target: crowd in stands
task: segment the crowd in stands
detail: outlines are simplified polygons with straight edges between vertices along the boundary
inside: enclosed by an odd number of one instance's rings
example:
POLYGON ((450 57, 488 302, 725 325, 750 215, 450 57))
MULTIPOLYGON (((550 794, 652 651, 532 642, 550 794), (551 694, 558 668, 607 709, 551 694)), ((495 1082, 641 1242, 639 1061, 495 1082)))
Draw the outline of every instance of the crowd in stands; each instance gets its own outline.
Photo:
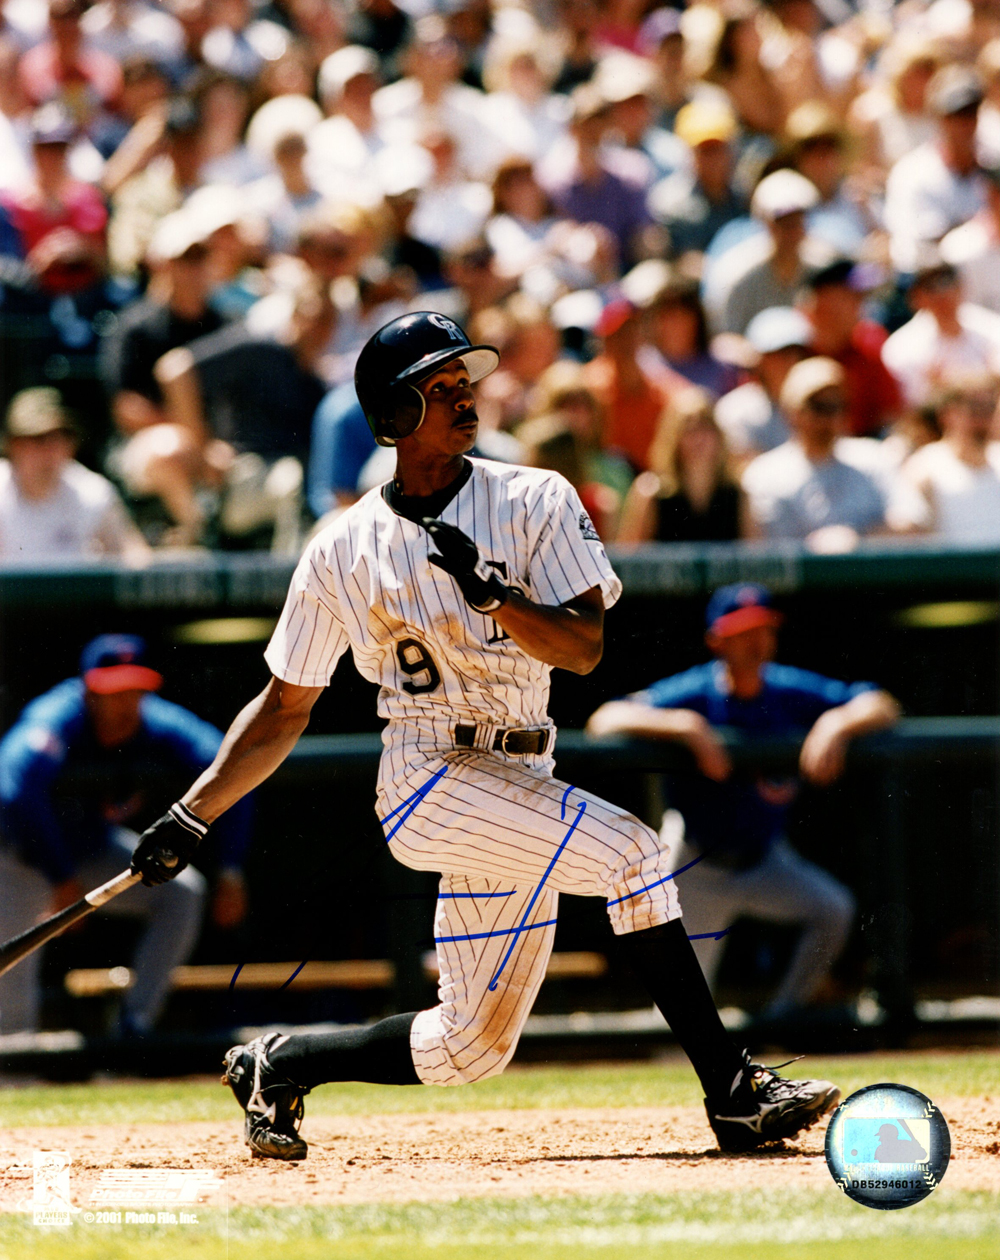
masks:
POLYGON ((353 391, 353 363, 371 333, 406 310, 439 310, 502 352, 501 368, 478 387, 478 455, 557 470, 575 484, 603 539, 623 543, 790 539, 832 553, 879 535, 928 535, 960 545, 1000 543, 1000 0, 696 0, 683 8, 636 0, 6 0, 0 6, 0 561, 113 557, 142 564, 159 549, 205 547, 297 554, 310 531, 392 475, 393 451, 376 447, 353 391))

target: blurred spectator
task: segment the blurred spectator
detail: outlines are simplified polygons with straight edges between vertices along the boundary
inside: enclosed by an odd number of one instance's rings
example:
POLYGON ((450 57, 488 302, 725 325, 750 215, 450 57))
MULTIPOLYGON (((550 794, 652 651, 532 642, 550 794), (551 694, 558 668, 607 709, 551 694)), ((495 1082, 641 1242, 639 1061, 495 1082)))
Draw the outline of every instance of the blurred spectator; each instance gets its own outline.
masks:
POLYGON ((603 348, 584 368, 583 381, 601 403, 605 418, 604 445, 627 456, 637 471, 648 468, 649 452, 663 408, 673 390, 688 382, 668 369, 652 374, 641 366, 642 319, 640 310, 624 296, 612 296, 606 303, 594 328, 594 334, 602 339, 603 348))
POLYGON ((904 31, 897 35, 883 53, 878 63, 878 72, 870 88, 853 103, 848 123, 859 133, 864 149, 864 158, 873 186, 880 188, 888 171, 901 159, 918 147, 933 141, 936 133, 936 121, 927 109, 927 88, 944 58, 940 47, 926 36, 904 31))
POLYGON ((767 233, 751 237, 716 260, 715 267, 725 272, 727 280, 716 295, 718 330, 742 333, 756 314, 772 306, 792 305, 809 266, 825 261, 824 252, 814 241, 807 240, 805 215, 818 204, 818 191, 807 179, 795 171, 783 169, 766 176, 758 185, 751 200, 751 212, 766 225, 767 233))
POLYGON ((599 17, 599 6, 597 0, 558 0, 556 5, 559 27, 558 40, 562 61, 560 72, 554 86, 555 92, 570 93, 577 87, 590 80, 597 66, 598 50, 595 32, 599 17))
POLYGON ((176 462, 171 504, 186 499, 182 512, 172 509, 177 520, 197 522, 201 511, 198 491, 206 487, 218 491, 217 528, 224 538, 250 540, 268 532, 271 551, 296 555, 305 464, 307 460, 312 419, 325 391, 315 367, 328 341, 334 313, 327 289, 314 281, 306 283, 296 295, 293 319, 286 342, 254 336, 243 323, 236 323, 168 353, 156 364, 155 375, 164 395, 166 416, 173 427, 175 448, 188 456, 176 462))
POLYGON ((360 0, 351 14, 345 34, 349 40, 373 50, 383 62, 392 65, 402 50, 409 44, 412 34, 412 24, 409 14, 390 0, 360 0))
POLYGON ((267 282, 259 265, 266 240, 267 227, 263 217, 250 211, 252 203, 247 191, 223 184, 204 184, 188 197, 182 208, 184 213, 195 225, 195 232, 208 248, 209 306, 226 321, 242 318, 255 305, 266 288, 267 282))
POLYGON ((456 42, 448 36, 443 20, 436 14, 430 14, 416 22, 415 35, 403 58, 407 76, 380 89, 372 99, 375 115, 388 143, 395 145, 416 144, 429 132, 443 132, 450 136, 455 146, 457 169, 465 178, 488 179, 503 154, 502 140, 490 128, 483 116, 483 93, 460 82, 461 62, 456 42))
POLYGON ((528 421, 518 429, 517 436, 524 449, 522 461, 526 466, 548 469, 559 473, 574 486, 587 513, 601 538, 607 541, 614 538, 620 504, 618 496, 604 484, 590 480, 588 474, 586 448, 574 428, 558 415, 543 415, 528 421))
POLYGON ((725 435, 734 459, 741 466, 756 456, 781 445, 789 439, 790 431, 779 402, 783 384, 793 366, 810 355, 809 344, 812 338, 812 327, 801 311, 788 307, 774 307, 760 313, 750 322, 745 334, 753 359, 753 378, 722 397, 715 406, 715 417, 725 435))
POLYGON ((284 52, 288 41, 288 30, 278 23, 255 16, 251 0, 212 0, 209 6, 211 24, 201 43, 201 55, 207 65, 227 76, 249 83, 255 79, 266 61, 275 60, 284 52))
POLYGON ((958 269, 961 285, 967 301, 1000 314, 1000 166, 991 166, 982 169, 985 182, 986 204, 975 216, 948 233, 941 241, 941 256, 945 261, 958 269))
POLYGON ((692 151, 692 169, 679 171, 663 180, 652 192, 650 202, 653 212, 668 232, 671 253, 677 255, 692 251, 703 253, 721 228, 748 213, 747 199, 734 188, 732 142, 736 133, 736 120, 727 105, 706 98, 685 105, 676 116, 675 133, 692 151))
POLYGON ((610 106, 594 86, 588 84, 574 90, 571 132, 573 143, 571 163, 563 173, 547 173, 543 181, 561 213, 576 223, 600 225, 610 233, 616 244, 620 266, 624 267, 634 260, 641 245, 641 235, 651 221, 646 207, 644 182, 638 178, 626 179, 608 168, 602 144, 610 123, 610 106))
POLYGON ((884 222, 889 233, 892 264, 906 275, 917 270, 920 245, 939 241, 944 234, 977 213, 984 206, 985 192, 977 161, 976 126, 984 89, 978 75, 969 67, 951 63, 936 73, 928 89, 928 107, 938 120, 937 135, 898 160, 889 173, 886 188, 884 222))
POLYGON ((383 238, 380 253, 393 274, 406 276, 414 289, 443 289, 446 285, 443 270, 441 251, 414 236, 409 228, 418 203, 424 174, 410 163, 403 162, 386 166, 381 173, 381 183, 384 199, 383 238))
POLYGON ((79 435, 55 388, 41 387, 22 391, 14 397, 7 410, 4 431, 4 459, 0 460, 0 557, 6 562, 40 563, 117 556, 133 561, 144 559, 149 550, 129 517, 112 483, 74 460, 79 435))
POLYGON ((318 93, 326 118, 308 134, 308 168, 310 180, 328 197, 343 196, 345 177, 360 178, 370 162, 386 145, 376 119, 372 99, 382 83, 378 57, 370 48, 350 44, 330 54, 320 65, 317 83, 318 93))
POLYGON ((804 540, 813 550, 836 551, 851 549, 860 537, 886 531, 887 502, 874 478, 841 460, 835 452, 836 442, 843 432, 847 414, 846 375, 842 366, 828 358, 815 357, 803 360, 790 370, 782 387, 780 402, 793 434, 788 442, 754 459, 743 472, 742 485, 748 499, 750 536, 804 540))
POLYGON ((996 412, 1000 384, 996 375, 967 373, 951 375, 943 381, 937 410, 943 438, 922 447, 907 461, 903 472, 924 497, 928 509, 930 529, 948 543, 969 546, 994 546, 1000 543, 1000 441, 996 441, 996 412))
POLYGON ((554 94, 550 89, 558 67, 558 58, 552 55, 554 50, 540 42, 541 32, 536 29, 531 35, 515 38, 498 36, 491 41, 485 61, 483 78, 487 93, 483 106, 485 119, 493 132, 502 138, 508 152, 534 162, 544 157, 564 134, 569 120, 569 105, 565 97, 554 94))
POLYGON ((132 277, 140 271, 153 234, 160 219, 180 207, 183 200, 199 186, 204 152, 203 121, 194 104, 186 98, 174 98, 163 109, 155 109, 140 118, 105 166, 101 182, 112 208, 108 235, 110 263, 115 274, 132 277))
POLYGON ((420 143, 430 156, 431 164, 426 177, 422 180, 416 206, 409 222, 409 232, 419 240, 440 251, 452 250, 481 234, 491 210, 492 196, 486 184, 465 178, 457 159, 457 146, 453 137, 445 130, 429 130, 420 136, 420 143))
POLYGON ((662 128, 674 133, 677 115, 690 98, 690 89, 685 61, 685 41, 681 30, 680 13, 675 8, 664 7, 654 9, 645 20, 639 32, 638 51, 653 61, 656 71, 655 88, 656 120, 662 128))
POLYGON ((707 320, 696 281, 666 267, 662 283, 650 302, 647 324, 651 345, 644 348, 643 363, 653 371, 668 369, 694 384, 701 386, 717 397, 727 393, 736 386, 738 378, 735 368, 715 357, 710 350, 707 320))
POLYGON ((180 443, 174 426, 165 425, 162 393, 153 370, 160 356, 220 327, 222 322, 207 304, 211 280, 208 270, 209 253, 201 225, 183 209, 163 218, 150 247, 149 262, 155 273, 147 295, 123 311, 113 332, 104 341, 101 373, 122 443, 112 452, 111 465, 132 494, 161 499, 185 539, 201 532, 201 512, 191 517, 187 497, 180 491, 191 459, 190 444, 180 443))
MULTIPOLYGON (((603 446, 604 419, 602 407, 593 392, 587 387, 581 363, 565 358, 555 362, 541 374, 530 396, 530 414, 532 418, 553 417, 573 432, 583 460, 584 485, 604 487, 611 495, 591 491, 594 507, 605 519, 606 527, 611 530, 608 518, 613 516, 615 523, 634 476, 631 466, 625 456, 603 446)), ((521 429, 516 434, 521 439, 521 429)))
POLYGON ((724 947, 724 932, 740 917, 797 925, 802 930, 780 984, 765 1010, 767 1019, 787 1019, 820 996, 829 971, 845 944, 855 909, 853 895, 829 874, 801 857, 791 846, 786 835, 790 812, 800 786, 798 780, 766 778, 734 770, 716 727, 733 727, 750 739, 807 732, 799 758, 799 774, 818 787, 827 787, 841 777, 849 744, 857 736, 889 727, 897 721, 901 710, 893 696, 869 683, 847 683, 775 662, 780 620, 767 587, 742 582, 715 590, 706 610, 706 644, 715 659, 659 681, 626 698, 608 702, 592 715, 586 728, 591 735, 619 734, 677 741, 693 753, 698 773, 670 775, 666 786, 673 807, 664 814, 661 835, 677 848, 676 860, 687 925, 706 976, 713 985, 724 947))
POLYGON ((511 430, 525 418, 530 392, 546 369, 554 363, 560 351, 560 338, 545 307, 519 292, 510 297, 501 308, 489 308, 475 316, 470 324, 470 333, 479 343, 496 345, 501 353, 501 365, 477 390, 477 407, 481 422, 488 429, 511 430))
POLYGON ((713 399, 707 391, 694 385, 677 390, 664 412, 649 456, 650 469, 637 477, 626 498, 618 538, 622 543, 662 542, 731 541, 740 536, 740 490, 729 469, 726 440, 713 415, 713 399))
POLYGON ((352 380, 339 385, 328 393, 317 408, 313 421, 308 468, 308 502, 314 515, 319 519, 332 509, 347 507, 359 498, 358 484, 362 469, 377 448, 373 435, 359 403, 352 380))
POLYGON ((932 251, 920 260, 908 296, 914 317, 890 336, 882 348, 883 363, 900 382, 909 405, 919 406, 927 402, 941 379, 952 370, 973 369, 992 371, 1000 367, 1000 315, 965 301, 957 270, 932 251))
POLYGON ((110 158, 136 123, 142 118, 162 108, 170 93, 170 82, 166 71, 155 61, 138 53, 122 63, 122 88, 115 113, 100 115, 91 125, 89 131, 90 140, 102 158, 110 158))
POLYGON ((494 213, 486 225, 485 236, 495 254, 495 265, 500 274, 520 281, 524 287, 550 296, 563 287, 571 289, 587 288, 598 282, 610 280, 614 274, 615 247, 608 234, 591 225, 571 228, 557 216, 549 196, 540 186, 529 162, 514 157, 501 164, 493 181, 494 213))
POLYGON ((288 337, 293 321, 296 290, 311 277, 331 289, 334 300, 334 317, 328 341, 317 366, 327 385, 338 384, 352 377, 356 358, 367 338, 383 324, 402 311, 401 307, 368 309, 363 302, 357 281, 362 262, 370 245, 370 226, 362 209, 345 203, 333 204, 324 202, 301 218, 296 244, 296 259, 272 277, 278 281, 275 291, 265 296, 251 308, 246 317, 248 327, 254 336, 282 339, 288 337))
POLYGON ((29 100, 36 105, 58 100, 80 128, 85 129, 101 111, 113 108, 121 91, 122 81, 119 65, 112 56, 86 43, 80 22, 88 6, 85 0, 48 0, 48 37, 22 56, 20 64, 21 83, 29 100))
POLYGON ((591 84, 609 107, 608 130, 604 145, 604 162, 608 169, 628 182, 649 189, 657 178, 672 171, 687 158, 686 150, 673 134, 666 131, 655 122, 656 71, 649 61, 626 52, 614 51, 602 58, 591 84))
POLYGON ((246 187, 246 205, 265 219, 267 226, 267 247, 270 252, 292 252, 302 218, 321 203, 322 195, 312 182, 305 166, 308 140, 319 124, 322 116, 316 104, 305 96, 288 94, 275 98, 260 107, 251 121, 247 136, 248 146, 276 168, 246 187))
MULTIPOLYGON (((37 282, 47 294, 75 294, 93 286, 103 275, 106 262, 106 210, 97 189, 72 178, 67 168, 67 153, 76 133, 75 123, 60 103, 54 101, 38 109, 32 118, 31 135, 34 172, 30 180, 19 188, 0 194, 0 255, 24 265, 23 284, 37 282)), ((8 261, 8 282, 13 279, 8 261)))
POLYGON ((810 345, 815 354, 834 359, 844 368, 848 402, 847 433, 856 436, 876 436, 892 423, 902 411, 903 401, 899 385, 883 363, 881 353, 886 337, 884 327, 862 316, 866 296, 880 286, 884 278, 881 268, 873 264, 858 263, 846 258, 841 258, 810 274, 806 280, 803 308, 812 326, 810 345))
POLYGON ((184 43, 183 28, 172 14, 143 0, 99 0, 83 12, 80 26, 88 47, 97 49, 113 58, 124 69, 133 58, 142 58, 146 63, 165 67, 176 61, 182 54, 184 43))
POLYGON ((19 78, 18 69, 19 52, 15 44, 7 37, 0 35, 0 190, 18 187, 30 177, 30 119, 31 107, 19 78))
POLYGON ((244 137, 250 112, 251 94, 249 85, 238 76, 216 70, 202 73, 189 86, 190 95, 202 119, 202 140, 200 178, 204 182, 242 186, 265 175, 269 164, 245 144, 244 137))
MULTIPOLYGON (((79 677, 65 680, 28 704, 0 744, 0 814, 4 828, 0 864, 5 895, 0 904, 0 928, 5 938, 25 930, 44 916, 65 908, 127 867, 141 831, 155 819, 182 784, 209 766, 222 743, 221 732, 189 711, 156 695, 164 678, 145 663, 145 643, 134 635, 99 635, 82 652, 79 677)), ((205 875, 190 865, 175 879, 160 889, 134 887, 110 903, 105 912, 149 921, 134 953, 135 981, 123 996, 120 1036, 144 1036, 157 1023, 168 995, 172 968, 187 961, 197 942, 207 890, 205 875)), ((218 864, 211 904, 216 926, 231 928, 242 920, 248 907, 242 867, 250 836, 252 804, 246 797, 218 820, 211 845, 218 864)), ((39 1022, 41 953, 36 951, 0 980, 0 1028, 4 1033, 36 1030, 39 1022)))
POLYGON ((703 77, 709 83, 717 85, 724 90, 743 130, 772 137, 779 135, 784 124, 786 110, 785 101, 770 69, 765 67, 761 59, 762 41, 757 22, 760 9, 750 0, 734 0, 719 17, 717 31, 703 77))
POLYGON ((464 243, 444 256, 444 276, 450 288, 435 294, 433 303, 425 303, 426 308, 439 310, 464 325, 477 313, 499 303, 516 288, 516 281, 502 274, 498 266, 493 248, 484 237, 464 243))
POLYGON ((798 105, 787 118, 785 137, 791 166, 812 183, 819 195, 819 200, 808 216, 808 228, 810 233, 828 242, 843 253, 855 253, 876 224, 871 214, 866 212, 846 182, 848 140, 841 117, 824 101, 810 100, 798 105))

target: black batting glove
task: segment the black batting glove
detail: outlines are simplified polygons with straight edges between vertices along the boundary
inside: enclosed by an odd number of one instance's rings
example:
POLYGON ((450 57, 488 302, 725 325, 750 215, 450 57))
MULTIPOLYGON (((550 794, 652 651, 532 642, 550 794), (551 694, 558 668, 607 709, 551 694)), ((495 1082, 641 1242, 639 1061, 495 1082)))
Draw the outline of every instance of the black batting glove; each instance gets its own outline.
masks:
POLYGON ((210 825, 198 818, 179 801, 143 833, 131 859, 130 870, 142 875, 142 884, 148 887, 164 883, 174 878, 189 864, 210 825))
POLYGON ((423 518, 422 523, 441 554, 430 553, 429 561, 453 577, 467 602, 476 610, 485 613, 494 611, 505 603, 509 594, 509 589, 486 562, 481 559, 475 543, 457 527, 432 518, 423 518))

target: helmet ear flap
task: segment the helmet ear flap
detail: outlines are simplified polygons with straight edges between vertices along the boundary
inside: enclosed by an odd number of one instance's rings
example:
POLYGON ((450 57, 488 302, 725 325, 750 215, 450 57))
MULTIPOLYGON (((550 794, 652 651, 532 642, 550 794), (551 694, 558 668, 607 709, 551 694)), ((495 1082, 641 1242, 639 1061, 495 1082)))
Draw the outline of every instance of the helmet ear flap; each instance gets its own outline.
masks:
POLYGON ((389 387, 386 391, 382 424, 382 434, 376 438, 379 444, 393 446, 397 440, 410 436, 422 424, 425 413, 425 399, 418 389, 409 384, 398 384, 389 387))

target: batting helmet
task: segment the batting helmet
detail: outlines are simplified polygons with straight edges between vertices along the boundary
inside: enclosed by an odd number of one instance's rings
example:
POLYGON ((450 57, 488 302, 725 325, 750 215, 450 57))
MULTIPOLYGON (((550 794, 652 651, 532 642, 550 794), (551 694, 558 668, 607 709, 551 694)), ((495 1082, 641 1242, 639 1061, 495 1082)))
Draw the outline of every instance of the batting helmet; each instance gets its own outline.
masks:
POLYGON ((395 319, 378 330, 364 346, 355 367, 355 385, 359 401, 377 443, 389 447, 416 431, 424 419, 425 397, 414 387, 445 364, 461 357, 473 383, 494 371, 499 362, 499 352, 490 345, 470 345, 468 337, 454 321, 436 312, 415 312, 395 319))

